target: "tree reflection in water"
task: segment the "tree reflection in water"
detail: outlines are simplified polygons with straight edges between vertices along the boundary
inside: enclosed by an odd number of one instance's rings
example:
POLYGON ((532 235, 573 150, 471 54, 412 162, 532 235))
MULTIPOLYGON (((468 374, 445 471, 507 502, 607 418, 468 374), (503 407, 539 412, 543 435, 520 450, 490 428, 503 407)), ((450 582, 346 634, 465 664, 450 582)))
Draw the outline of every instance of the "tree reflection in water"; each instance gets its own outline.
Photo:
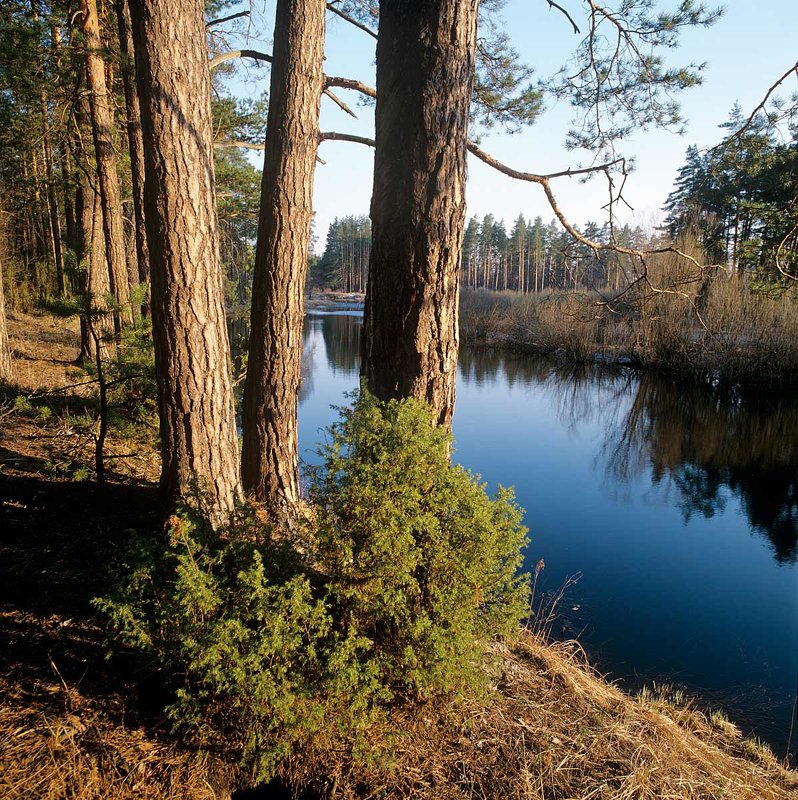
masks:
POLYGON ((658 376, 644 375, 639 380, 631 407, 623 422, 609 430, 606 447, 608 473, 617 481, 627 482, 649 464, 655 484, 670 481, 680 494, 680 505, 686 521, 695 513, 709 518, 724 509, 730 493, 738 497, 751 527, 767 536, 780 563, 795 563, 798 558, 798 403, 795 397, 736 392, 719 392, 708 387, 681 385, 658 376))
MULTIPOLYGON (((561 365, 550 358, 463 347, 459 361, 459 379, 465 384, 493 384, 501 377, 509 386, 540 385, 555 403, 560 418, 571 428, 600 416, 606 435, 597 465, 602 464, 608 479, 621 489, 650 468, 653 483, 675 488, 685 521, 695 514, 710 518, 724 509, 731 495, 738 497, 752 529, 768 537, 778 563, 796 563, 798 552, 798 397, 783 395, 720 391, 709 387, 678 383, 667 377, 588 365, 561 365)), ((354 375, 359 371, 361 318, 349 315, 324 315, 320 322, 327 359, 332 370, 354 375)))
POLYGON ((358 373, 360 366, 360 332, 362 325, 362 317, 349 314, 339 314, 331 313, 321 316, 321 328, 328 364, 334 373, 340 371, 346 374, 358 373))

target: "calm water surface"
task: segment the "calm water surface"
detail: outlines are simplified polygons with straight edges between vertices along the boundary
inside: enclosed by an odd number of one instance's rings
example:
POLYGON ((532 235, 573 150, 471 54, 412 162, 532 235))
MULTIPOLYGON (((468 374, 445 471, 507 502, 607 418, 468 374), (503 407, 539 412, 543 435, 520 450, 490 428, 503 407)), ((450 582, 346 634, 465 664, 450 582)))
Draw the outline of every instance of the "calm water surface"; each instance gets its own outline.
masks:
MULTIPOLYGON (((497 484, 514 485, 531 533, 527 569, 544 559, 538 592, 554 593, 569 576, 581 575, 562 603, 554 635, 577 636, 600 669, 632 689, 653 681, 681 686, 711 707, 722 706, 743 729, 769 742, 779 756, 785 755, 798 677, 798 397, 719 397, 708 391, 684 388, 662 378, 559 368, 547 359, 464 349, 460 357, 455 418, 456 460, 482 476, 492 490, 497 484)), ((305 322, 303 371, 299 418, 301 456, 310 463, 325 427, 335 419, 334 410, 358 384, 360 315, 346 313, 310 314, 305 322)))

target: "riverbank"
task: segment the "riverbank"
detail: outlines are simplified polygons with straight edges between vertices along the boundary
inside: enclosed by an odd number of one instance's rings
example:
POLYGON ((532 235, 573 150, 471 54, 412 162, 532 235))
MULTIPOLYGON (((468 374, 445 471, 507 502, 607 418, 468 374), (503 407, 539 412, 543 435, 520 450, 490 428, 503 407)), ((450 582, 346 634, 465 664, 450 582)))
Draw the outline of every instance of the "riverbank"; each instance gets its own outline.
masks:
MULTIPOLYGON (((153 475, 130 459, 132 474, 116 471, 105 488, 75 477, 77 469, 91 470, 90 453, 66 451, 64 407, 75 413, 89 398, 68 393, 68 402, 55 404, 51 396, 32 397, 27 407, 11 408, 12 392, 6 392, 0 456, 0 495, 3 499, 0 571, 0 693, 0 795, 6 797, 219 798, 247 780, 218 755, 202 755, 169 735, 168 725, 157 713, 162 687, 140 662, 124 656, 104 660, 104 632, 89 602, 107 589, 131 532, 158 525, 153 475), (46 462, 64 463, 68 454, 73 470, 49 471, 46 462)), ((285 763, 283 781, 298 788, 311 784, 327 795, 435 798, 491 797, 788 798, 798 791, 797 773, 784 770, 767 750, 743 739, 721 715, 699 715, 683 697, 647 693, 635 699, 595 676, 576 646, 549 644, 527 633, 514 648, 496 648, 489 695, 460 706, 426 706, 396 711, 394 722, 403 733, 388 743, 384 731, 373 730, 372 742, 385 741, 386 760, 365 769, 353 766, 341 753, 307 752, 285 763)), ((24 358, 22 395, 27 396, 80 380, 65 364, 73 357, 74 333, 47 317, 12 319, 12 347, 24 358), (49 384, 36 387, 50 369, 49 384)), ((264 789, 262 797, 279 796, 264 789)))
POLYGON ((597 363, 626 366, 671 373, 691 380, 729 385, 798 385, 798 304, 789 296, 774 297, 752 291, 747 279, 720 273, 708 280, 700 299, 682 291, 652 292, 646 297, 627 297, 609 305, 596 293, 549 290, 537 294, 519 295, 515 293, 465 290, 461 293, 460 326, 462 342, 473 345, 549 354, 572 363, 597 363))
POLYGON ((361 293, 352 293, 333 291, 319 291, 317 290, 305 298, 305 307, 306 311, 323 311, 325 312, 347 310, 348 311, 362 309, 365 301, 365 295, 361 293))

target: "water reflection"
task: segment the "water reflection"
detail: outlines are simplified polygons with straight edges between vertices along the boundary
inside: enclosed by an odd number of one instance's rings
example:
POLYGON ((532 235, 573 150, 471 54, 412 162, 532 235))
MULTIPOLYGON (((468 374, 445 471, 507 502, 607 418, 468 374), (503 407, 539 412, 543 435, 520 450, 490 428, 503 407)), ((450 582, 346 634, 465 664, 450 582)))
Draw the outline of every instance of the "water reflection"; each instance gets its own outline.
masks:
MULTIPOLYGON (((499 483, 515 485, 532 537, 527 568, 545 558, 544 589, 555 590, 567 575, 582 572, 585 578, 571 591, 573 629, 601 668, 618 680, 676 682, 707 701, 724 706, 744 729, 766 739, 783 755, 795 697, 798 548, 798 398, 726 395, 628 371, 611 371, 597 366, 565 367, 543 357, 465 349, 460 354, 455 427, 457 461, 481 474, 491 489, 499 483)), ((341 404, 358 383, 360 316, 313 313, 307 317, 304 344, 308 354, 300 408, 300 437, 303 457, 313 463, 315 447, 336 415, 329 407, 341 404)))
POLYGON ((362 324, 362 317, 349 314, 328 313, 321 315, 314 315, 314 321, 320 324, 328 364, 334 372, 340 371, 350 375, 359 371, 360 363, 360 331, 362 324))
POLYGON ((798 400, 785 396, 718 393, 699 387, 686 387, 652 376, 643 376, 638 383, 631 407, 623 422, 610 429, 606 446, 608 472, 618 481, 626 483, 650 465, 654 483, 670 482, 677 491, 684 520, 688 522, 695 513, 710 518, 726 509, 729 493, 738 497, 752 528, 767 536, 779 563, 795 563, 798 553, 798 400))
POLYGON ((685 523, 697 514, 709 519, 726 509, 730 496, 737 496, 753 530, 766 536, 779 563, 797 563, 798 554, 798 400, 793 396, 723 393, 649 374, 639 375, 628 370, 611 370, 593 365, 562 365, 544 357, 465 349, 460 356, 460 379, 463 386, 505 383, 509 386, 535 383, 557 411, 559 419, 571 429, 600 418, 607 435, 596 462, 619 494, 649 469, 654 484, 675 490, 685 523))

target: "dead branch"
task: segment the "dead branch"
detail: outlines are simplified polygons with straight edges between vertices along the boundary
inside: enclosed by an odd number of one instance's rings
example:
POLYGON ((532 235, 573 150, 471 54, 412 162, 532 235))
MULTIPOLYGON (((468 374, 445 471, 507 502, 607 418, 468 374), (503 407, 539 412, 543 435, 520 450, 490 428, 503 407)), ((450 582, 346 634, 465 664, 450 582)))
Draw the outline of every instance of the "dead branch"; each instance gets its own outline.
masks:
POLYGON ((208 62, 209 68, 212 70, 224 62, 237 58, 249 58, 270 63, 274 60, 271 55, 253 50, 244 49, 242 50, 235 50, 220 54, 210 58, 208 62))
POLYGON ((376 39, 378 38, 377 33, 367 26, 336 7, 333 2, 331 2, 326 4, 326 8, 330 11, 366 33, 376 39))
POLYGON ((550 9, 554 8, 562 13, 570 23, 572 26, 575 34, 580 34, 581 31, 568 11, 562 6, 552 0, 546 0, 550 9))
POLYGON ((375 148, 375 141, 369 138, 350 134, 335 132, 319 132, 319 142, 330 141, 342 141, 356 143, 375 148))
POLYGON ((357 119, 357 116, 346 103, 339 98, 331 91, 327 88, 323 89, 323 93, 335 102, 344 112, 357 119))
POLYGON ((250 15, 250 11, 247 10, 209 21, 205 25, 206 29, 226 22, 234 20, 238 18, 246 17, 250 15))
POLYGON ((265 150, 265 144, 236 140, 218 140, 213 143, 214 148, 236 148, 260 150, 265 150))
POLYGON ((365 84, 357 80, 335 76, 325 76, 325 80, 324 84, 326 88, 335 87, 354 90, 375 100, 377 95, 376 89, 365 84))

